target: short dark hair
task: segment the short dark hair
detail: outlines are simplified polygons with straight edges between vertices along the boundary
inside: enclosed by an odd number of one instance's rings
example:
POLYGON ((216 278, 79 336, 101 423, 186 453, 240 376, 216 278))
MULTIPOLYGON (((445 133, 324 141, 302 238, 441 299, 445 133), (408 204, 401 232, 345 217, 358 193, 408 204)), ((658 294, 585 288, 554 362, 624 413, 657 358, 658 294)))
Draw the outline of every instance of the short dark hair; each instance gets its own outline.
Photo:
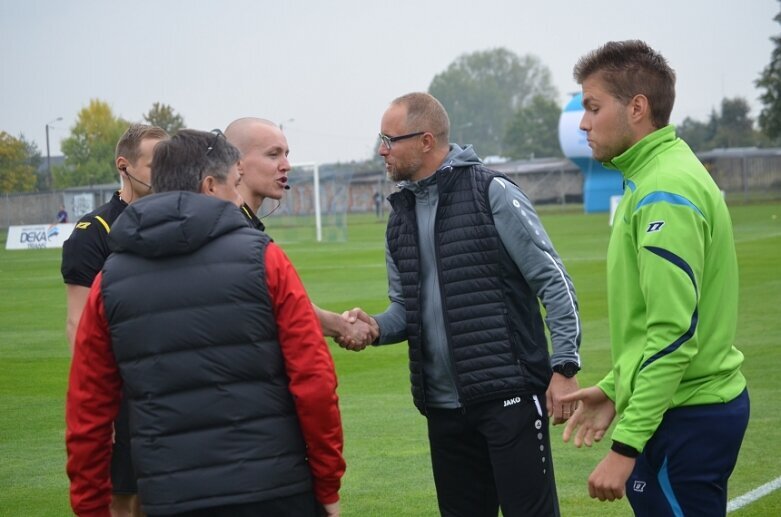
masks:
POLYGON ((637 94, 642 94, 648 99, 651 111, 652 122, 657 129, 668 125, 675 98, 675 87, 676 75, 664 57, 641 40, 628 40, 626 41, 611 41, 582 57, 574 68, 573 75, 578 84, 582 84, 590 76, 600 74, 609 92, 625 105, 637 94))
POLYGON ((139 157, 140 153, 140 145, 143 140, 148 139, 155 139, 164 140, 169 138, 168 133, 160 127, 143 124, 131 124, 120 138, 116 146, 115 153, 115 160, 121 156, 127 159, 131 164, 135 164, 139 157))
POLYGON ((181 129, 173 138, 156 144, 151 169, 151 181, 154 192, 182 191, 199 192, 203 178, 210 175, 221 182, 225 181, 231 168, 240 160, 239 150, 227 141, 221 131, 208 132, 186 129, 181 129))

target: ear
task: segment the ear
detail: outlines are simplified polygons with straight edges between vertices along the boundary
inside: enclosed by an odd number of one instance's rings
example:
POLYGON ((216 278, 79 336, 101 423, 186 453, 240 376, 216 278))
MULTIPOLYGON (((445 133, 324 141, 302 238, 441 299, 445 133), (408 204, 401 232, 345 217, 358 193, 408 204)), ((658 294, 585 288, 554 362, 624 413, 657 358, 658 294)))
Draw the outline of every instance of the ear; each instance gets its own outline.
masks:
POLYGON ((200 193, 208 195, 215 195, 214 192, 215 180, 213 176, 207 175, 202 181, 200 187, 200 193))
POLYGON ((629 107, 630 115, 633 121, 638 122, 642 122, 644 119, 648 121, 652 121, 650 104, 647 97, 642 94, 637 94, 630 100, 629 107))
POLYGON ((122 173, 126 173, 126 169, 129 164, 128 160, 123 156, 120 156, 116 158, 115 163, 116 168, 122 173))
POLYGON ((435 138, 431 132, 427 132, 423 134, 421 140, 423 147, 423 152, 428 152, 435 148, 437 143, 435 138))

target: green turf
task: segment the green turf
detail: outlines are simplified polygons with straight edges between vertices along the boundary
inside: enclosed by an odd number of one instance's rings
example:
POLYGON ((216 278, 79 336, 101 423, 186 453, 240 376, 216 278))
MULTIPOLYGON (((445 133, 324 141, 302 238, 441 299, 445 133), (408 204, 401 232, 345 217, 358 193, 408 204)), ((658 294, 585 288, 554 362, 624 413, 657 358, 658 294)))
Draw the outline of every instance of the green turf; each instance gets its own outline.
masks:
MULTIPOLYGON (((60 516, 69 514, 64 446, 63 400, 66 388, 69 355, 65 337, 65 293, 59 274, 60 250, 0 251, 0 488, 0 516, 60 516)), ((348 466, 341 493, 344 516, 429 516, 437 514, 424 420, 410 403, 406 345, 373 348, 359 353, 345 351, 331 344, 340 382, 339 392, 345 430, 345 450, 348 466)), ((741 271, 739 346, 746 356, 744 371, 748 378, 752 402, 752 417, 738 464, 730 484, 730 499, 781 476, 781 416, 776 396, 780 392, 781 330, 778 315, 781 297, 781 204, 732 205, 732 211, 741 271)), ((347 243, 317 243, 301 241, 301 229, 287 239, 288 228, 275 228, 273 216, 266 220, 269 230, 293 260, 314 302, 325 308, 339 311, 359 305, 370 312, 380 312, 387 303, 383 245, 384 225, 372 216, 350 216, 347 243)), ((578 211, 541 208, 541 217, 577 286, 583 323, 583 372, 578 376, 583 386, 596 382, 610 366, 605 296, 605 253, 609 231, 606 214, 584 215, 578 211)), ((553 429, 554 456, 562 516, 623 516, 632 514, 626 502, 602 503, 587 498, 586 476, 606 452, 606 443, 582 451, 562 443, 560 426, 553 429)), ((781 515, 781 491, 777 491, 734 513, 738 516, 781 515)))

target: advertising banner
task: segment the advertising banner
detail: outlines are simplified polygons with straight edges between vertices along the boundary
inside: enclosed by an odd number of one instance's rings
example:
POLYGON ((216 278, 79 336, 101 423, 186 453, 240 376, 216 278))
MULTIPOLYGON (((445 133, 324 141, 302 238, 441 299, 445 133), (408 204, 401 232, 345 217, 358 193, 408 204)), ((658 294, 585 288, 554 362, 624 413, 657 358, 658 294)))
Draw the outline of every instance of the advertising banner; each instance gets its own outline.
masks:
POLYGON ((7 250, 35 249, 48 248, 62 248, 63 242, 69 237, 75 226, 73 223, 61 223, 57 224, 22 225, 9 227, 6 245, 7 250))

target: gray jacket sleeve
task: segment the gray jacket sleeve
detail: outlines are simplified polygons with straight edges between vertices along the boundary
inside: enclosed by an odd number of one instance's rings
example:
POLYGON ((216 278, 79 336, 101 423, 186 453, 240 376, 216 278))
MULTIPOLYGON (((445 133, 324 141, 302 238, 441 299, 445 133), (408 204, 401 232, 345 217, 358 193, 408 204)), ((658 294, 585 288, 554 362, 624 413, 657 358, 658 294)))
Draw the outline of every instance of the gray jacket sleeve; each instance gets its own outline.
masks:
POLYGON ((392 258, 386 242, 386 264, 388 279, 388 292, 390 303, 384 312, 380 314, 374 315, 380 330, 380 334, 376 344, 389 344, 401 342, 407 339, 406 324, 405 304, 402 296, 400 275, 392 258))
POLYGON ((489 188, 489 201, 492 211, 495 225, 504 246, 526 280, 541 301, 546 311, 545 322, 550 332, 553 351, 551 361, 554 366, 570 360, 580 365, 579 347, 581 338, 581 327, 578 311, 578 305, 573 284, 543 227, 539 217, 528 199, 517 186, 500 178, 495 178, 489 188))

